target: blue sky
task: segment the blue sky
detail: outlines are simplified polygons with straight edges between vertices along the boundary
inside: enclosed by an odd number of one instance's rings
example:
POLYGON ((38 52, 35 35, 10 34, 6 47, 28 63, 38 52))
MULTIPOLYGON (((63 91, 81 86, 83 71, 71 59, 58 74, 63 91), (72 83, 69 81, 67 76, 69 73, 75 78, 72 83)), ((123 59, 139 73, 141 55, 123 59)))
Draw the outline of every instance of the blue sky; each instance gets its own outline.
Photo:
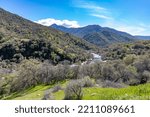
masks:
POLYGON ((55 23, 69 27, 78 27, 87 25, 96 24, 106 27, 109 27, 114 28, 118 30, 124 31, 134 35, 150 35, 150 0, 0 0, 0 7, 31 20, 44 25, 50 25, 53 23, 55 23))

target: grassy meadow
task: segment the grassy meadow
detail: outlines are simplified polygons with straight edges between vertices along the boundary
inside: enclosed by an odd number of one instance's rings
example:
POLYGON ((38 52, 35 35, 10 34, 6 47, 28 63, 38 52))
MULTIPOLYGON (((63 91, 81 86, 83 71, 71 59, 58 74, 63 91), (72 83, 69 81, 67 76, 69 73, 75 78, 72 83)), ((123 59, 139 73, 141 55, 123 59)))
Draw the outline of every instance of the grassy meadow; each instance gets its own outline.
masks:
MULTIPOLYGON (((136 86, 130 86, 123 88, 110 88, 92 87, 86 87, 82 89, 83 91, 83 95, 82 100, 149 100, 150 98, 150 83, 145 84, 136 86)), ((44 95, 44 92, 49 89, 50 89, 56 85, 49 85, 47 86, 43 85, 39 85, 21 92, 12 94, 7 97, 6 97, 2 99, 20 100, 41 100, 44 95)), ((52 94, 54 98, 52 99, 55 100, 63 100, 65 96, 64 90, 60 90, 57 91, 52 94)), ((66 82, 61 82, 59 85, 64 89, 65 89, 66 85, 67 85, 68 81, 64 81, 66 82)))

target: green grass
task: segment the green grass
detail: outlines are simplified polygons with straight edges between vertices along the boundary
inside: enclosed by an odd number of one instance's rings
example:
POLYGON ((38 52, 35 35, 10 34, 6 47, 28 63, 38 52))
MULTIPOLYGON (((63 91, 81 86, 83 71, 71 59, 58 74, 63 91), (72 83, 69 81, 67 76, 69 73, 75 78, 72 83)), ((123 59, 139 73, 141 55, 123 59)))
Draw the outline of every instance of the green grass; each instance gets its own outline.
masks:
MULTIPOLYGON (((9 100, 41 100, 43 98, 44 94, 45 91, 53 87, 54 87, 54 86, 59 84, 62 88, 66 87, 66 86, 68 82, 69 81, 64 81, 57 84, 53 85, 46 85, 48 86, 43 85, 39 85, 35 87, 30 88, 24 91, 22 91, 18 93, 14 93, 2 99, 9 100)), ((61 97, 60 99, 62 99, 61 97)))
POLYGON ((83 91, 84 93, 83 100, 141 100, 150 99, 150 84, 146 84, 144 85, 134 86, 130 87, 117 89, 113 88, 100 88, 96 87, 90 88, 84 88, 83 91))
MULTIPOLYGON (((150 84, 145 84, 143 85, 136 86, 132 86, 125 88, 118 88, 120 89, 114 88, 98 88, 100 87, 84 88, 83 91, 83 100, 146 100, 150 99, 150 84)), ((56 99, 63 99, 64 97, 64 92, 62 91, 60 91, 55 93, 56 99)))
POLYGON ((44 91, 47 89, 51 88, 53 86, 49 85, 51 86, 40 85, 33 88, 30 88, 24 91, 18 93, 14 93, 9 96, 4 98, 4 99, 8 99, 7 100, 9 99, 16 100, 38 100, 42 99, 43 95, 44 95, 44 91))
POLYGON ((65 95, 63 90, 61 90, 55 93, 54 94, 55 100, 63 100, 65 95))
MULTIPOLYGON (((83 88, 83 100, 146 100, 150 99, 150 84, 146 84, 142 85, 136 86, 131 86, 124 88, 118 88, 120 89, 114 88, 103 88, 97 87, 83 88)), ((5 99, 22 100, 38 100, 42 99, 43 96, 45 91, 46 90, 55 86, 56 85, 43 86, 45 85, 40 85, 33 88, 28 89, 19 93, 15 93, 9 96, 4 98, 5 99)), ((60 100, 64 99, 64 92, 65 91, 61 90, 57 92, 53 94, 53 95, 56 100, 60 100)), ((60 83, 61 87, 65 88, 68 82, 69 81, 65 81, 60 83)))

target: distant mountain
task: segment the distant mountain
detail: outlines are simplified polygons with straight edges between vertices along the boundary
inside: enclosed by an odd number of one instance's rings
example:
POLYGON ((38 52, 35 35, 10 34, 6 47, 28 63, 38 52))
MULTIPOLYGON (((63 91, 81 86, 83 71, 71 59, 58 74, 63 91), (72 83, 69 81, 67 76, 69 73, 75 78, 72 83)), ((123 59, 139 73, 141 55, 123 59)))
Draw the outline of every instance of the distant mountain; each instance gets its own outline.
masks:
POLYGON ((97 50, 98 48, 91 44, 67 33, 64 33, 55 29, 40 25, 16 15, 6 11, 0 8, 0 59, 4 60, 17 61, 21 60, 25 58, 28 59, 32 58, 36 58, 42 60, 49 60, 53 62, 53 63, 57 63, 66 60, 72 62, 80 61, 84 61, 86 59, 90 56, 88 51, 86 50, 97 50))
POLYGON ((138 39, 143 40, 150 40, 150 36, 134 36, 138 39))
POLYGON ((123 42, 131 42, 135 40, 135 37, 127 33, 115 30, 115 29, 104 27, 102 27, 98 25, 89 25, 84 27, 78 28, 68 28, 54 24, 50 26, 56 29, 61 30, 61 31, 69 33, 73 35, 84 39, 89 42, 99 46, 104 46, 112 43, 123 42))

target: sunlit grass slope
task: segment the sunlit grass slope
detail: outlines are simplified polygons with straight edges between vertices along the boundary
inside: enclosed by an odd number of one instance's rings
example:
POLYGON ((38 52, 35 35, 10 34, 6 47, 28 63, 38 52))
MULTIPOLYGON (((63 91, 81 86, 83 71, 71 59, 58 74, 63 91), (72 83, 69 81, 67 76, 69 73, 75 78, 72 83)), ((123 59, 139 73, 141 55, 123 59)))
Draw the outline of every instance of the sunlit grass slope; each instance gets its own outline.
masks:
MULTIPOLYGON (((118 88, 120 89, 114 88, 103 88, 97 87, 83 88, 83 94, 84 94, 82 99, 85 100, 145 100, 150 99, 150 84, 143 84, 145 85, 133 86, 132 86, 124 88, 118 88)), ((31 88, 27 90, 22 92, 21 92, 17 94, 14 94, 4 99, 22 100, 38 100, 42 99, 42 98, 44 94, 45 90, 52 88, 55 85, 46 86, 42 85, 31 88)), ((64 91, 62 90, 59 91, 53 94, 55 99, 57 100, 61 100, 64 99, 64 91)), ((60 86, 65 87, 67 83, 65 82, 64 82, 60 84, 62 85, 60 86)))

